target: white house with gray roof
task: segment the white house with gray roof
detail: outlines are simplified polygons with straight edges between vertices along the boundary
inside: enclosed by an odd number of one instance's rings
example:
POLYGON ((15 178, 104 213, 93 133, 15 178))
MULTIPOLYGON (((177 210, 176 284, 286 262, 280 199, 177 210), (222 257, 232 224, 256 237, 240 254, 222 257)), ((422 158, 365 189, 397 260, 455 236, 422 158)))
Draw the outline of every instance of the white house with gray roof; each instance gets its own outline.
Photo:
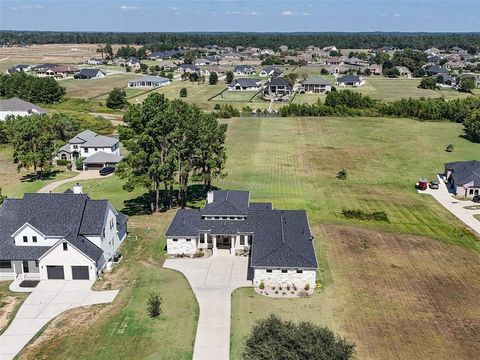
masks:
POLYGON ((289 284, 301 287, 308 283, 312 288, 315 284, 316 278, 316 271, 318 267, 312 236, 305 210, 278 210, 273 208, 271 203, 262 203, 250 202, 250 195, 249 191, 217 191, 208 192, 207 201, 203 209, 179 209, 175 215, 166 233, 167 243, 167 253, 171 255, 193 255, 201 249, 205 251, 211 251, 213 256, 226 255, 233 256, 238 253, 246 251, 250 253, 250 278, 257 287, 262 281, 265 285, 282 284, 289 284))
POLYGON ((0 121, 4 121, 7 116, 27 116, 35 114, 46 114, 46 111, 39 107, 29 102, 23 100, 16 97, 9 98, 11 99, 0 100, 0 121))
POLYGON ((136 79, 128 81, 128 87, 131 88, 152 88, 165 86, 170 84, 170 79, 164 77, 156 76, 143 76, 136 79))
POLYGON ((108 200, 93 200, 83 193, 79 184, 73 189, 61 194, 51 193, 44 194, 27 193, 20 199, 6 199, 0 209, 0 279, 36 279, 95 280, 106 266, 111 261, 127 233, 127 217, 116 210, 108 200))
POLYGON ((306 93, 323 93, 330 92, 331 90, 331 82, 321 77, 313 77, 315 78, 310 78, 302 81, 301 84, 301 90, 299 91, 306 93))
POLYGON ((230 91, 256 91, 260 90, 262 82, 259 80, 248 78, 240 78, 234 80, 229 84, 228 89, 230 91))
POLYGON ((472 197, 476 195, 480 195, 480 161, 474 160, 469 161, 460 161, 448 163, 444 165, 445 170, 443 174, 454 194, 461 196, 472 197))
POLYGON ((70 139, 68 143, 61 147, 56 157, 56 160, 69 160, 73 162, 80 158, 86 158, 83 160, 84 170, 97 169, 107 166, 116 166, 122 158, 120 154, 119 140, 117 138, 104 136, 89 130, 85 130, 74 137, 70 139))

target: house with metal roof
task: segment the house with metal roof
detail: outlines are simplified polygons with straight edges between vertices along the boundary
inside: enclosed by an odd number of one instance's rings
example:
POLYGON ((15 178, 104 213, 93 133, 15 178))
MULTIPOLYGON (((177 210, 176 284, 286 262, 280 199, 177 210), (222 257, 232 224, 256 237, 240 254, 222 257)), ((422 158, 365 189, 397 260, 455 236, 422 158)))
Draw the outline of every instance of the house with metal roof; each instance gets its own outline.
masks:
POLYGON ((56 157, 56 160, 69 160, 73 163, 79 158, 84 158, 83 162, 83 170, 101 169, 106 166, 116 166, 121 160, 119 143, 119 139, 112 137, 103 136, 89 130, 85 130, 68 141, 68 143, 61 147, 56 157))
POLYGON ((95 280, 113 258, 120 245, 127 235, 127 217, 117 211, 108 200, 93 200, 83 193, 81 186, 77 184, 74 189, 61 194, 51 193, 27 193, 20 199, 6 199, 0 209, 0 279, 36 279, 95 280))
POLYGON ((143 76, 136 79, 128 81, 128 87, 131 88, 152 88, 165 86, 170 84, 171 83, 170 79, 164 77, 156 76, 143 76))
POLYGON ((232 81, 228 87, 229 92, 230 91, 256 91, 260 90, 261 86, 261 81, 255 79, 247 78, 240 78, 232 81))
POLYGON ((470 161, 458 161, 444 164, 444 175, 452 191, 457 195, 461 196, 472 197, 476 195, 480 195, 480 161, 474 160, 470 161))
POLYGON ((16 97, 14 97, 7 99, 3 100, 2 98, 0 101, 0 121, 4 121, 7 116, 27 116, 37 114, 41 115, 46 114, 46 111, 39 107, 29 102, 23 100, 16 97))
POLYGON ((273 208, 271 203, 250 202, 250 191, 216 190, 208 193, 206 203, 203 209, 179 209, 166 232, 167 244, 167 253, 171 255, 193 255, 200 251, 211 252, 213 256, 234 256, 238 254, 249 253, 253 285, 257 286, 261 283, 268 284, 292 284, 303 287, 307 282, 311 287, 315 284, 318 265, 313 242, 313 236, 310 230, 306 212, 302 210, 278 210, 273 208))
POLYGON ((75 79, 95 79, 104 78, 106 77, 106 73, 98 69, 83 68, 77 73, 74 76, 75 79))
POLYGON ((323 93, 330 92, 331 90, 331 82, 328 80, 321 77, 312 77, 314 78, 309 78, 301 82, 301 87, 300 92, 309 93, 323 93))

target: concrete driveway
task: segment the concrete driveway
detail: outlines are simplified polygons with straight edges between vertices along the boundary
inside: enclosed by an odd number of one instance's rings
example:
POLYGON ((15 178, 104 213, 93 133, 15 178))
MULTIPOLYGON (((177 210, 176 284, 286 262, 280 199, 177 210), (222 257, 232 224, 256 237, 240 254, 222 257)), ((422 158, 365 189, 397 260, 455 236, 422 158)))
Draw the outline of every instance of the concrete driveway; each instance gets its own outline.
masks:
POLYGON ((62 280, 42 280, 24 302, 18 311, 15 317, 9 326, 0 337, 0 360, 8 360, 13 359, 44 325, 63 312, 70 309, 83 306, 96 304, 109 303, 113 301, 119 290, 103 291, 92 291, 91 288, 93 281, 87 280, 66 281, 62 280))
POLYGON ((437 201, 465 224, 473 230, 480 235, 480 221, 475 218, 474 215, 480 214, 480 210, 470 210, 463 208, 467 206, 480 205, 471 201, 467 201, 459 200, 455 199, 449 191, 447 187, 442 178, 438 175, 439 185, 439 189, 433 190, 429 188, 425 191, 417 190, 421 194, 427 194, 433 196, 437 201))
POLYGON ((231 292, 237 288, 252 286, 252 282, 247 280, 248 264, 248 258, 228 255, 219 255, 204 259, 169 259, 165 261, 164 267, 182 272, 190 283, 199 304, 200 311, 193 356, 193 360, 229 360, 230 332, 231 308, 231 292))
POLYGON ((37 192, 40 193, 49 193, 61 185, 66 183, 75 182, 94 179, 103 178, 114 175, 112 174, 114 173, 104 176, 99 175, 99 170, 75 171, 79 174, 71 178, 55 181, 46 185, 37 192))

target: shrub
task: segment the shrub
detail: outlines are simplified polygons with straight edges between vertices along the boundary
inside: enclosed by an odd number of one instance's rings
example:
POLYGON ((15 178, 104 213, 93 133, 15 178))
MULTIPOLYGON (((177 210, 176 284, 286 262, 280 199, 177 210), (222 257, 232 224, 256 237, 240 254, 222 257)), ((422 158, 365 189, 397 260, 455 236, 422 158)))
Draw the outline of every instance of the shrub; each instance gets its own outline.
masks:
POLYGON ((150 293, 149 296, 148 300, 147 311, 150 317, 155 318, 159 316, 162 312, 161 303, 162 305, 162 299, 158 293, 150 293))
POLYGON ((180 97, 187 97, 187 88, 181 88, 179 94, 180 97))
POLYGON ((265 285, 263 281, 261 281, 259 285, 259 289, 263 290, 265 287, 265 285))
POLYGON ((78 170, 83 170, 83 160, 85 160, 85 157, 80 157, 78 158, 77 158, 75 162, 76 168, 78 170))
POLYGON ((66 160, 60 159, 56 161, 57 165, 60 166, 68 166, 66 165, 71 164, 71 161, 70 160, 66 160))
POLYGON ((253 111, 251 107, 247 105, 247 106, 242 107, 242 112, 245 113, 249 113, 249 114, 253 112, 251 111, 253 111))
POLYGON ((348 178, 348 174, 346 170, 347 169, 343 169, 341 170, 337 173, 336 178, 340 180, 346 180, 348 178))
POLYGON ((106 106, 111 109, 120 109, 124 107, 127 103, 125 90, 118 88, 114 88, 109 94, 107 99, 106 102, 106 106))
POLYGON ((218 74, 216 72, 212 72, 209 76, 209 84, 212 85, 216 85, 218 82, 218 74))
POLYGON ((283 321, 277 316, 272 314, 266 319, 258 321, 253 327, 249 336, 246 341, 243 358, 251 360, 270 359, 312 359, 335 360, 347 360, 351 359, 354 353, 355 345, 338 336, 328 328, 318 326, 310 322, 301 322, 297 324, 290 321, 283 321))
POLYGON ((382 211, 369 213, 362 210, 356 209, 343 209, 341 214, 347 218, 362 220, 366 220, 383 221, 389 222, 388 217, 386 213, 382 211))
POLYGON ((220 107, 215 114, 218 118, 225 118, 223 119, 234 117, 239 117, 240 113, 238 109, 234 108, 233 106, 229 104, 224 104, 226 105, 221 105, 220 107))
POLYGON ((453 152, 454 150, 454 145, 452 144, 448 144, 445 150, 447 152, 453 152))
POLYGON ((305 292, 306 291, 309 291, 310 288, 310 284, 308 283, 306 283, 304 287, 305 292))
POLYGON ((217 103, 217 104, 214 105, 214 110, 220 110, 221 109, 221 105, 217 103))
POLYGON ((68 171, 71 171, 72 169, 72 164, 70 161, 66 166, 68 171))
POLYGON ((419 85, 418 84, 418 88, 435 90, 436 88, 437 90, 437 80, 432 77, 427 77, 423 79, 422 79, 419 85))

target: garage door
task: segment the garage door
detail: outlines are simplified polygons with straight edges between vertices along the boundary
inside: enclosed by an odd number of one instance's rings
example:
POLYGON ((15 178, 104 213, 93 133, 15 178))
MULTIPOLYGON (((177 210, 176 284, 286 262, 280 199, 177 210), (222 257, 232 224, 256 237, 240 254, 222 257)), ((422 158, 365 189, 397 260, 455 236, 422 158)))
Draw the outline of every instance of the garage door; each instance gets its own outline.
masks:
POLYGON ((104 167, 103 164, 87 164, 87 169, 90 170, 99 170, 103 168, 104 167))
POLYGON ((47 266, 47 275, 48 279, 64 279, 64 267, 62 266, 47 266))
POLYGON ((72 266, 72 279, 75 280, 89 280, 89 271, 88 266, 72 266))

